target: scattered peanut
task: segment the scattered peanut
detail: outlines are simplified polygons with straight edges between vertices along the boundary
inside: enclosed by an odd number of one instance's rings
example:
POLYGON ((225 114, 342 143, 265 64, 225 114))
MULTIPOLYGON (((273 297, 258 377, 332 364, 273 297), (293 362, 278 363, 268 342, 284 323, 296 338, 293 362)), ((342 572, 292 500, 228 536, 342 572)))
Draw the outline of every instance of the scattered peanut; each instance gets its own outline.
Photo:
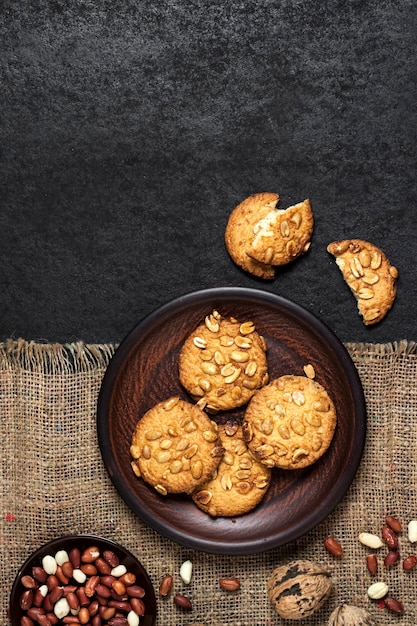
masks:
POLYGON ((186 560, 188 561, 183 562, 180 568, 180 576, 184 584, 188 585, 191 581, 192 575, 192 563, 190 560, 186 560))
POLYGON ((378 569, 378 563, 377 558, 375 554, 371 554, 366 557, 366 565, 369 572, 369 573, 373 575, 377 573, 378 569))
POLYGON ((377 535, 366 532, 363 532, 359 534, 358 538, 361 543, 366 546, 372 549, 378 549, 382 547, 383 546, 383 542, 379 536, 377 535))
POLYGON ((162 579, 159 586, 159 594, 163 596, 167 596, 171 590, 173 582, 173 578, 171 575, 167 574, 162 579))
POLYGON ((399 552, 396 550, 390 550, 387 554, 384 559, 384 566, 388 568, 393 566, 399 559, 399 552))
POLYGON ((381 534, 383 540, 386 544, 391 550, 394 550, 398 548, 398 538, 396 534, 388 525, 384 525, 382 528, 381 534))
POLYGON ((384 603, 387 608, 391 611, 395 613, 400 614, 404 613, 404 608, 402 604, 396 599, 392 597, 388 597, 384 599, 384 603))
POLYGON ((413 555, 410 555, 404 559, 402 564, 403 570, 408 572, 412 570, 416 567, 417 563, 417 556, 413 555))
POLYGON ((417 520, 411 520, 408 525, 408 538, 411 543, 413 543, 417 542, 417 520))
POLYGON ((388 587, 386 583, 382 581, 379 581, 374 583, 369 587, 367 591, 368 595, 370 598, 375 600, 383 598, 387 595, 388 591, 388 587))
POLYGON ((223 578, 219 580, 219 583, 221 588, 227 591, 235 591, 240 589, 240 582, 238 579, 234 578, 223 578))
POLYGON ((386 524, 397 534, 401 532, 402 530, 402 525, 400 521, 396 518, 392 516, 388 515, 385 519, 386 524))
POLYGON ((176 605, 184 610, 190 610, 192 609, 192 605, 191 601, 187 596, 181 595, 175 595, 173 600, 176 605))
POLYGON ((324 545, 328 552, 334 556, 339 557, 341 557, 343 553, 343 549, 340 543, 334 538, 330 536, 327 536, 324 541, 324 545))

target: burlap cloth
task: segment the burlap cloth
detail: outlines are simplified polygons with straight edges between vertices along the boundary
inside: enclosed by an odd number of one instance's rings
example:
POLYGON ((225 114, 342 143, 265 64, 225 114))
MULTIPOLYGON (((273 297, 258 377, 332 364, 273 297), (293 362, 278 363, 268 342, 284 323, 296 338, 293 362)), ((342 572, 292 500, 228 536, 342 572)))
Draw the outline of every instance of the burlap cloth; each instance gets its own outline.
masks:
MULTIPOLYGON (((417 624, 417 571, 405 575, 400 563, 388 571, 381 565, 385 551, 381 550, 379 579, 386 580, 393 595, 401 600, 405 608, 404 616, 393 615, 368 600, 366 591, 372 579, 365 568, 366 550, 357 540, 360 531, 379 532, 386 513, 398 516, 405 525, 417 515, 417 434, 415 426, 417 411, 417 352, 415 344, 406 341, 393 344, 346 344, 359 373, 365 390, 368 414, 368 434, 365 452, 359 471, 346 496, 324 523, 290 545, 257 555, 229 557, 200 553, 180 546, 160 536, 141 522, 127 507, 114 489, 101 459, 96 437, 96 403, 103 375, 116 345, 46 345, 20 340, 0 344, 1 485, 0 554, 1 625, 7 623, 6 613, 11 585, 20 565, 33 550, 43 543, 62 534, 81 532, 96 533, 120 542, 140 558, 157 589, 162 574, 173 573, 175 593, 185 592, 192 597, 193 613, 184 613, 169 599, 158 598, 158 626, 199 623, 209 626, 256 626, 285 623, 274 612, 266 595, 266 582, 273 568, 293 558, 309 558, 319 561, 330 569, 334 578, 335 592, 325 608, 304 623, 310 625, 326 624, 331 610, 340 603, 352 603, 369 608, 380 624, 410 626, 417 624), (343 559, 334 559, 323 549, 323 538, 329 534, 337 537, 344 547, 343 559), (218 579, 224 576, 237 576, 242 584, 240 593, 229 594, 219 589, 218 579), (190 587, 184 588, 179 577, 179 567, 186 558, 193 562, 193 579, 190 587)), ((402 556, 417 550, 409 542, 404 531, 399 542, 402 556)))

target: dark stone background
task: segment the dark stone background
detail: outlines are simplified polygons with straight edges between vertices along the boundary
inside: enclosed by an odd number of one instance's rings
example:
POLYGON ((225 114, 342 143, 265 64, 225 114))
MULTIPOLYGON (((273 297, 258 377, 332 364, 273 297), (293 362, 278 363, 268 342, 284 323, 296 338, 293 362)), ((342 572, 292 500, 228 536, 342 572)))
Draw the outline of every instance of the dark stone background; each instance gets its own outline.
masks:
POLYGON ((172 298, 200 288, 235 285, 265 289, 296 301, 320 317, 344 341, 384 342, 416 338, 416 159, 417 85, 416 6, 414 0, 391 2, 384 0, 303 1, 231 0, 223 3, 198 0, 86 0, 24 1, 4 0, 0 9, 1 58, 0 273, 0 341, 10 337, 52 342, 111 342, 121 340, 143 316, 172 298), (240 271, 228 257, 222 238, 229 212, 245 197, 258 191, 280 192, 281 208, 310 197, 315 215, 315 230, 311 252, 279 272, 274 281, 265 283, 240 271), (381 247, 401 272, 396 304, 384 321, 374 328, 365 328, 357 312, 356 304, 326 248, 329 241, 348 237, 367 238, 381 247))

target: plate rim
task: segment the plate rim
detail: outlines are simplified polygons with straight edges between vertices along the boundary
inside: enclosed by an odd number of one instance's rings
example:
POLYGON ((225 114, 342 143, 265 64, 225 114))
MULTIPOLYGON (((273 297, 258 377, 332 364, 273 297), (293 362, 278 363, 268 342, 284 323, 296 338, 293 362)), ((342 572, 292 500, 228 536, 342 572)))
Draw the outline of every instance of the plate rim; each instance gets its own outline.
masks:
POLYGON ((98 441, 101 455, 108 474, 119 496, 142 521, 159 534, 185 547, 213 554, 234 555, 244 555, 260 553, 288 544, 312 530, 329 516, 345 496, 355 477, 362 459, 366 441, 367 424, 366 400, 359 373, 347 349, 327 324, 316 315, 298 303, 274 293, 255 288, 222 286, 187 292, 158 306, 138 321, 120 342, 109 363, 104 374, 98 395, 96 419, 98 441), (119 491, 120 483, 114 473, 114 460, 109 453, 108 439, 109 423, 103 417, 106 410, 110 405, 111 396, 120 368, 129 357, 142 333, 151 328, 154 320, 174 313, 184 306, 205 299, 210 300, 234 300, 238 298, 255 301, 258 305, 263 300, 286 311, 291 311, 295 317, 311 323, 324 342, 329 345, 339 360, 352 393, 352 402, 355 412, 356 427, 353 437, 354 441, 346 470, 327 493, 319 510, 293 524, 285 542, 274 540, 275 535, 265 539, 235 542, 231 544, 182 534, 177 528, 161 523, 142 506, 138 507, 138 502, 128 490, 119 491))

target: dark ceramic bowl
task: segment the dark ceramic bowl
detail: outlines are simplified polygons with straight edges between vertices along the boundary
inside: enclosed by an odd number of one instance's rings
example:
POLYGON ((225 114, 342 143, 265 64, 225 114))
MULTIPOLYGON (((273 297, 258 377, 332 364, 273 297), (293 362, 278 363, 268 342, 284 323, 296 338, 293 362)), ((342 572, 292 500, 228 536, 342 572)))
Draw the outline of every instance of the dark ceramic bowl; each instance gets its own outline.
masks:
MULTIPOLYGON (((10 595, 9 618, 12 626, 21 626, 21 620, 26 612, 21 607, 21 598, 26 589, 22 582, 24 576, 32 576, 32 567, 42 566, 42 558, 48 555, 55 556, 59 550, 65 550, 69 553, 73 548, 77 548, 82 552, 92 546, 97 547, 102 555, 104 551, 112 551, 118 558, 121 564, 125 565, 128 571, 136 575, 136 584, 143 588, 145 593, 142 599, 145 605, 145 615, 140 618, 140 626, 154 626, 156 618, 156 599, 154 589, 150 579, 145 569, 135 556, 122 546, 110 540, 93 535, 81 534, 60 537, 48 542, 31 554, 21 567, 14 581, 10 595)), ((70 584, 77 584, 74 580, 70 580, 70 584)))
MULTIPOLYGON (((106 371, 99 396, 97 420, 99 444, 105 465, 119 494, 140 518, 163 535, 183 545, 207 552, 226 554, 247 554, 265 551, 296 539, 324 520, 344 496, 355 475, 362 456, 366 433, 366 413, 364 395, 358 373, 346 349, 330 329, 310 312, 291 301, 262 290, 241 288, 215 288, 190 293, 161 306, 141 321, 121 343, 106 371), (271 486, 261 504, 249 513, 235 518, 212 518, 197 508, 191 499, 180 495, 162 496, 132 472, 129 448, 136 423, 145 412, 158 402, 174 395, 191 400, 179 382, 178 357, 185 338, 216 308, 224 317, 232 316, 239 320, 252 320, 258 332, 264 336, 268 347, 267 356, 271 380, 285 374, 304 375, 303 366, 310 363, 314 366, 317 381, 325 387, 335 403, 338 419, 335 435, 326 454, 311 466, 302 470, 274 471, 271 486)), ((245 406, 230 413, 217 414, 212 419, 243 418, 245 406)))

